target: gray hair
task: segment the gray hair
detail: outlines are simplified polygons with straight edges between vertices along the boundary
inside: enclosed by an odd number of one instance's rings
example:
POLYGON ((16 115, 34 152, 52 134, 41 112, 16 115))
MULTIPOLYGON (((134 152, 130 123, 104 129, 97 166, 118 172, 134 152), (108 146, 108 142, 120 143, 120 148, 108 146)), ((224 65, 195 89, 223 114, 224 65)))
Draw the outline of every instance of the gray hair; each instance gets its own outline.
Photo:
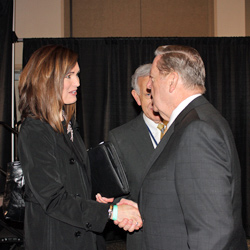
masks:
POLYGON ((155 54, 156 56, 161 55, 161 57, 157 64, 157 67, 161 74, 165 75, 170 73, 174 71, 178 73, 181 77, 184 83, 187 88, 194 88, 198 87, 203 94, 206 90, 205 85, 205 69, 204 64, 197 50, 191 47, 178 45, 167 45, 165 46, 161 46, 156 49, 155 54))
POLYGON ((141 77, 145 77, 150 75, 150 71, 152 66, 152 64, 146 64, 142 65, 137 68, 135 72, 132 76, 131 85, 132 89, 133 89, 137 92, 138 96, 140 93, 140 89, 138 85, 138 78, 141 77))

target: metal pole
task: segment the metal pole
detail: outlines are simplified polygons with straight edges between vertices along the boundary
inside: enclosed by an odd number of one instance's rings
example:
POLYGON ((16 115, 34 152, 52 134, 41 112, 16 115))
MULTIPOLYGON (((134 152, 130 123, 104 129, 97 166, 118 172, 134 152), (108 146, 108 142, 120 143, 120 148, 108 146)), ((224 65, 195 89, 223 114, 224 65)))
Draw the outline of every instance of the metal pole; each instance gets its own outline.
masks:
MULTIPOLYGON (((14 93, 15 91, 15 44, 16 43, 12 42, 12 80, 11 97, 11 127, 14 128, 15 126, 15 111, 14 113, 15 107, 14 93)), ((14 161, 15 149, 14 151, 15 145, 15 134, 11 133, 11 160, 12 162, 14 161)), ((13 22, 12 29, 14 33, 15 31, 15 0, 13 0, 13 22)))

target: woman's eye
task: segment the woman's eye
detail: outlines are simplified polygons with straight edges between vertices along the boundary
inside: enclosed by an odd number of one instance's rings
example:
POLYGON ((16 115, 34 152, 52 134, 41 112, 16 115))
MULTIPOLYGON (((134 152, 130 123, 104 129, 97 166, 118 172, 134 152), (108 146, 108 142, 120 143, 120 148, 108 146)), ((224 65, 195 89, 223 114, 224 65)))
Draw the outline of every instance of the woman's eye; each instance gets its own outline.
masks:
POLYGON ((65 78, 70 79, 71 77, 71 75, 69 74, 65 76, 65 78))

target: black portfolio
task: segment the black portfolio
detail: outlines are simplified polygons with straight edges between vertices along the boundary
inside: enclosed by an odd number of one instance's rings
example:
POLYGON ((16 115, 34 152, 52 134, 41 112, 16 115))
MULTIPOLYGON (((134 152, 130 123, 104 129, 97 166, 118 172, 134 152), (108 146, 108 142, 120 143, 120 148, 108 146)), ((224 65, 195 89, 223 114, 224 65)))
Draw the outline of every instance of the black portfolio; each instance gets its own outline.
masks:
POLYGON ((94 198, 97 193, 99 193, 104 197, 110 198, 113 197, 118 197, 129 193, 129 187, 127 179, 122 165, 114 146, 111 142, 102 142, 97 146, 88 150, 89 157, 91 170, 92 188, 92 197, 94 198))

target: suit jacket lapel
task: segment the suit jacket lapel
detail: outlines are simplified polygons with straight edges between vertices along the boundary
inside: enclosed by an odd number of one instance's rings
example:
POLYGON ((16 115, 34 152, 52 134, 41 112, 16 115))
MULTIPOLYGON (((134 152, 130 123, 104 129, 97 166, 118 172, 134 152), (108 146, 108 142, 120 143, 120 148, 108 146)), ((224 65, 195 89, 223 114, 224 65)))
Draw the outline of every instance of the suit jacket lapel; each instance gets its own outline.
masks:
POLYGON ((199 96, 199 97, 193 100, 177 117, 173 123, 169 128, 161 141, 155 150, 150 159, 148 163, 142 178, 141 187, 147 174, 151 168, 153 164, 162 152, 164 149, 173 133, 174 133, 175 129, 178 125, 189 112, 196 107, 200 105, 202 105, 208 103, 208 102, 204 96, 199 96))
POLYGON ((162 152, 165 147, 167 144, 170 138, 174 131, 174 122, 169 128, 163 138, 158 145, 151 156, 151 157, 147 165, 143 174, 143 177, 140 185, 138 186, 142 186, 142 185, 146 176, 153 164, 162 152))
POLYGON ((148 159, 151 154, 153 153, 154 149, 153 145, 150 138, 148 130, 143 118, 142 113, 135 121, 133 128, 134 134, 133 138, 135 139, 134 142, 133 142, 137 151, 140 155, 140 158, 144 160, 145 166, 148 162, 148 159))
POLYGON ((175 127, 178 126, 178 125, 186 116, 190 111, 194 109, 198 106, 208 103, 208 102, 204 96, 199 96, 190 103, 188 105, 177 117, 174 123, 175 123, 175 127))
POLYGON ((68 142, 64 134, 58 134, 57 139, 58 137, 58 146, 62 149, 69 154, 72 154, 72 151, 69 145, 68 146, 68 142))
MULTIPOLYGON (((75 156, 78 161, 82 164, 84 164, 84 157, 81 152, 82 151, 77 150, 76 146, 74 145, 70 139, 69 135, 67 133, 65 129, 63 136, 59 136, 60 139, 59 143, 59 147, 63 148, 62 149, 70 154, 75 156)), ((74 130, 74 138, 76 141, 77 134, 75 132, 75 128, 74 130)))
MULTIPOLYGON (((65 132, 63 136, 64 142, 60 146, 65 149, 67 148, 68 151, 76 158, 79 163, 80 166, 85 169, 87 179, 86 180, 88 183, 90 187, 91 183, 91 179, 90 166, 88 165, 86 160, 87 156, 87 151, 85 156, 83 152, 85 150, 85 146, 79 135, 76 127, 74 125, 73 129, 74 133, 74 143, 70 140, 70 136, 65 132)), ((85 178, 84 175, 83 178, 85 178)))

